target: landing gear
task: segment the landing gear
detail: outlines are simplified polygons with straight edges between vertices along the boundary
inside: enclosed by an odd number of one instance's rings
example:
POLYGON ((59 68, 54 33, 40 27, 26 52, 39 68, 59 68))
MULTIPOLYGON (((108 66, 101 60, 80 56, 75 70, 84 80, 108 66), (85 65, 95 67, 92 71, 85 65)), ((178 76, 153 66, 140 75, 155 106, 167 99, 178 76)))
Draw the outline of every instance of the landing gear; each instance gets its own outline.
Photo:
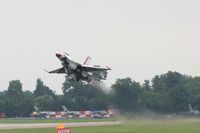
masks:
POLYGON ((72 82, 77 81, 77 76, 74 74, 72 73, 68 75, 68 81, 72 82))

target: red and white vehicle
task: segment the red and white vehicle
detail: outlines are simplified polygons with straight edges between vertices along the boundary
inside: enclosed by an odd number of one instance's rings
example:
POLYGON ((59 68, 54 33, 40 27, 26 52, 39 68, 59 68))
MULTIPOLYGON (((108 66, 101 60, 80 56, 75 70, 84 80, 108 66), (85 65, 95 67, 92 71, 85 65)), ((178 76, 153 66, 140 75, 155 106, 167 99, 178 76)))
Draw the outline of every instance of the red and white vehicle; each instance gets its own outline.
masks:
POLYGON ((0 118, 5 118, 6 116, 7 115, 3 112, 0 112, 0 118))

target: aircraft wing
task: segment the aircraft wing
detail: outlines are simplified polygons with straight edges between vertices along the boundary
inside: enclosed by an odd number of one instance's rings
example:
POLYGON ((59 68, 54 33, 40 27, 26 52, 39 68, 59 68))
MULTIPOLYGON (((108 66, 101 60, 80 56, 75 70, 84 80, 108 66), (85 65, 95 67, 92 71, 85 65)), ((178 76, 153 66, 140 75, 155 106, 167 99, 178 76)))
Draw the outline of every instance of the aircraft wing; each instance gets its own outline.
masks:
POLYGON ((83 64, 82 69, 82 71, 89 72, 97 71, 101 71, 112 70, 108 67, 106 68, 98 67, 93 66, 95 67, 91 66, 84 66, 83 64))
POLYGON ((46 72, 50 73, 56 73, 60 74, 65 73, 65 70, 63 66, 62 68, 60 68, 55 70, 49 71, 46 72))

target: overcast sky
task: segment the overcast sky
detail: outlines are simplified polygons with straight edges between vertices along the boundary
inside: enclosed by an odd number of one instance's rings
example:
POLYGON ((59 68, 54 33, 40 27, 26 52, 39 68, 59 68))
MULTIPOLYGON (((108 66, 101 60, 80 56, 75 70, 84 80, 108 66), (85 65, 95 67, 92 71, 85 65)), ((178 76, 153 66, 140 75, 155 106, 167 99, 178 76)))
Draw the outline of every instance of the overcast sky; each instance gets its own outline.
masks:
POLYGON ((53 70, 61 66, 59 60, 55 57, 55 53, 60 51, 69 53, 69 55, 81 64, 88 55, 92 58, 92 64, 107 65, 114 69, 109 73, 108 78, 105 82, 108 86, 115 82, 116 78, 130 77, 133 79, 142 83, 144 79, 151 79, 154 75, 165 73, 170 70, 175 71, 194 76, 200 75, 200 2, 197 0, 69 0, 0 0, 0 91, 7 89, 10 80, 20 79, 23 84, 23 90, 35 90, 36 78, 41 78, 45 84, 58 93, 61 92, 62 83, 64 82, 64 75, 50 75, 43 71, 43 69, 53 70))

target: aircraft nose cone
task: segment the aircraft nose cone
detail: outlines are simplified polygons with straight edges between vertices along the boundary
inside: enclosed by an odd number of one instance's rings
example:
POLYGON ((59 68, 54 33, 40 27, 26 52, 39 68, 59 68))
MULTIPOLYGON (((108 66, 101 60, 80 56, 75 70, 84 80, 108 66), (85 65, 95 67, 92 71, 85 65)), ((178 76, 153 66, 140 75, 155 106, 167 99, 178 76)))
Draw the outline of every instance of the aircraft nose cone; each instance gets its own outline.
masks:
POLYGON ((57 58, 60 58, 62 55, 60 53, 56 53, 57 58))

